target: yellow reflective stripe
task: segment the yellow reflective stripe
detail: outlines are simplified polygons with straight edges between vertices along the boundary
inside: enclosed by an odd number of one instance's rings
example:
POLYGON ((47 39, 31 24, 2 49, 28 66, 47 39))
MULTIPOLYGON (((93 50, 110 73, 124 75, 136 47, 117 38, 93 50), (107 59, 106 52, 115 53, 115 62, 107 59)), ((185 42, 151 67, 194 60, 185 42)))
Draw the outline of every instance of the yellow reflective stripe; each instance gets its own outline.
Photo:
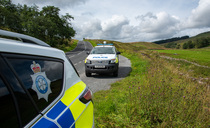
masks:
POLYGON ((85 64, 87 61, 87 57, 85 60, 85 64))
POLYGON ((82 81, 81 81, 77 83, 71 87, 67 90, 66 90, 64 95, 62 99, 60 100, 67 106, 68 106, 77 98, 80 93, 82 93, 82 92, 86 87, 85 83, 82 81))
POLYGON ((116 59, 115 63, 118 63, 119 59, 118 61, 118 57, 116 57, 116 59))
POLYGON ((80 117, 76 122, 75 127, 78 128, 91 128, 93 125, 93 104, 91 101, 83 113, 80 117))
POLYGON ((77 99, 73 104, 69 107, 71 111, 75 121, 80 115, 81 113, 82 115, 82 113, 86 107, 86 105, 82 103, 82 102, 77 99))
POLYGON ((83 91, 86 87, 86 84, 84 82, 80 81, 71 87, 67 90, 66 90, 64 95, 62 99, 60 100, 67 106, 69 106, 69 108, 72 114, 75 121, 75 127, 81 128, 86 127, 92 127, 93 125, 93 103, 91 102, 86 106, 87 105, 83 103, 78 99, 76 99, 83 91), (72 104, 71 105, 71 106, 68 105, 72 104))

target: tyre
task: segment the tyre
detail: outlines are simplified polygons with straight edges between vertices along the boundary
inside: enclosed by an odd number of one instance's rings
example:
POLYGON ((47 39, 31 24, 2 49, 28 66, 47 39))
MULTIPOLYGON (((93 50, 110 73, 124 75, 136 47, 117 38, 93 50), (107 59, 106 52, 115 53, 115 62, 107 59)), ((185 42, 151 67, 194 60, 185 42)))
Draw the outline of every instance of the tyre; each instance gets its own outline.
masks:
POLYGON ((91 75, 91 73, 87 71, 85 71, 86 77, 90 77, 91 75))
POLYGON ((114 72, 113 75, 115 77, 119 76, 118 75, 118 70, 114 72))

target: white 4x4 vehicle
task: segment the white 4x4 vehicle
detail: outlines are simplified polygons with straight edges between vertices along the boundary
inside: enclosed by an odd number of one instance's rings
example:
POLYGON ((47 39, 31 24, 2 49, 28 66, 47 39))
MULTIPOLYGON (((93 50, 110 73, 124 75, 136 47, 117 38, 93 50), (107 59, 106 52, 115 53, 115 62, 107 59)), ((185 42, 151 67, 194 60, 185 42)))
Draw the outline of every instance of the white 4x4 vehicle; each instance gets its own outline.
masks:
POLYGON ((54 127, 65 128, 80 128, 87 127, 89 128, 94 127, 93 104, 91 96, 92 94, 84 82, 82 82, 71 63, 68 59, 63 51, 51 47, 47 44, 35 38, 21 34, 0 30, 0 37, 7 36, 20 39, 21 41, 11 39, 0 38, 0 114, 1 112, 0 121, 0 127, 5 128, 25 127, 42 128, 54 127))
POLYGON ((113 73, 113 74, 116 78, 118 75, 119 62, 119 58, 118 55, 120 54, 112 44, 106 44, 106 42, 103 43, 105 44, 98 44, 98 46, 94 47, 89 54, 85 61, 85 72, 87 77, 91 76, 91 73, 96 73, 100 74, 109 73, 113 73))

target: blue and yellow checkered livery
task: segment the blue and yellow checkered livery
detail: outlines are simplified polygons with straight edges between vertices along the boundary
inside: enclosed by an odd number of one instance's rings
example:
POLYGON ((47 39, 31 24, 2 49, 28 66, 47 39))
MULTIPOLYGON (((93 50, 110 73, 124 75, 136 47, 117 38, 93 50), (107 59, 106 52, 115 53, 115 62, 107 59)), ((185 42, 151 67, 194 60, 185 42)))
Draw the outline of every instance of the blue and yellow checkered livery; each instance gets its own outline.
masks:
POLYGON ((47 127, 56 128, 89 128, 93 127, 93 105, 92 101, 91 101, 86 104, 82 103, 79 99, 79 96, 82 94, 86 87, 85 83, 82 82, 82 80, 71 87, 67 90, 66 90, 64 95, 61 99, 61 100, 56 103, 49 111, 32 126, 34 128, 43 128, 47 127))

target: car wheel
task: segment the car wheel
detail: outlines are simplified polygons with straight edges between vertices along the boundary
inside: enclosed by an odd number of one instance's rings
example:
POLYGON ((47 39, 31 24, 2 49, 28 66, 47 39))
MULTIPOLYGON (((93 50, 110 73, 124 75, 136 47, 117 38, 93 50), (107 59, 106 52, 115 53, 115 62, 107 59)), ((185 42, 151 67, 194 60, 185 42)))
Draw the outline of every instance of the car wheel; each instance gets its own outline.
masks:
POLYGON ((86 76, 89 77, 91 76, 91 73, 86 71, 85 72, 86 76))
POLYGON ((118 70, 114 72, 113 75, 115 77, 119 76, 118 75, 118 70))

